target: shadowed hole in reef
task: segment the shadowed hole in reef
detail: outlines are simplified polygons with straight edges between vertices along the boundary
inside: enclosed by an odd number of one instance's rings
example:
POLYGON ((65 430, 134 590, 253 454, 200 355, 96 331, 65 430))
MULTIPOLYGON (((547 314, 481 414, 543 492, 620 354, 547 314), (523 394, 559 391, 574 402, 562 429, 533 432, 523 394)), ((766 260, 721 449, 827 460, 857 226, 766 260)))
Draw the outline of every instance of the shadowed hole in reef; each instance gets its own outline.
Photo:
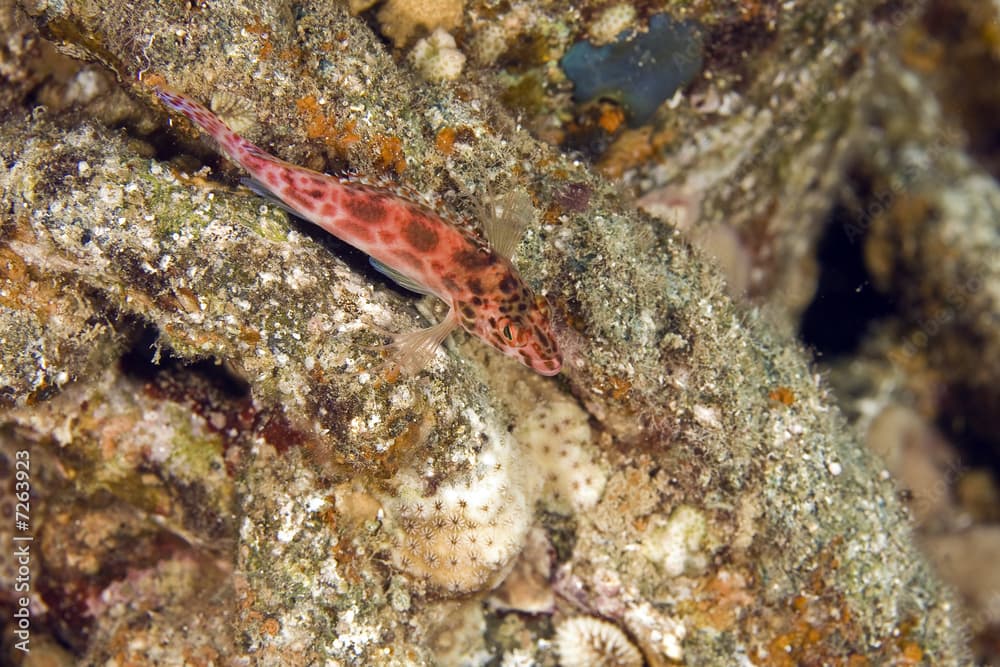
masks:
POLYGON ((817 357, 830 358, 851 353, 855 350, 873 322, 892 314, 894 310, 892 302, 874 287, 864 262, 864 234, 856 231, 864 228, 850 211, 838 203, 829 216, 816 253, 820 272, 815 296, 801 318, 799 335, 802 341, 813 349, 817 357))
POLYGON ((222 395, 234 399, 249 397, 249 384, 225 364, 209 359, 188 362, 178 357, 161 341, 158 329, 152 325, 146 324, 132 344, 120 359, 120 366, 124 375, 148 382, 156 380, 162 373, 182 371, 198 376, 222 395))

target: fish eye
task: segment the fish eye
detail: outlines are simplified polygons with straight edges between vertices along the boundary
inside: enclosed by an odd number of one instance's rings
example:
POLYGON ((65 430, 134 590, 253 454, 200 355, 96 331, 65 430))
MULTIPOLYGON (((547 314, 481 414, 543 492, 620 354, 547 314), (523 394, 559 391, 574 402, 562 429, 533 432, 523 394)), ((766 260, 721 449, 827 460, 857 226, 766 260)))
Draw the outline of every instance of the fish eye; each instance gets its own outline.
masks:
POLYGON ((526 331, 520 329, 507 318, 502 318, 497 324, 501 334, 511 347, 521 347, 528 343, 528 336, 526 331))

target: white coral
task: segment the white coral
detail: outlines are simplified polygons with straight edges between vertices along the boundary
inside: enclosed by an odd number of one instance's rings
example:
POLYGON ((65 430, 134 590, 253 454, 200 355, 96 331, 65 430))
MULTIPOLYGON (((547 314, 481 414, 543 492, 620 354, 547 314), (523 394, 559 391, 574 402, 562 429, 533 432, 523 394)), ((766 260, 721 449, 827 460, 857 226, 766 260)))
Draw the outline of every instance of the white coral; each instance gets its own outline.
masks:
POLYGON ((504 654, 501 663, 501 667, 537 667, 537 663, 532 654, 525 650, 521 649, 516 649, 504 654))
POLYGON ((463 53, 457 49, 455 39, 446 31, 438 27, 429 37, 419 40, 410 53, 410 59, 425 80, 433 82, 455 81, 461 74, 466 59, 463 53))
POLYGON ((593 507, 602 495, 608 472, 600 465, 598 453, 591 443, 592 436, 587 414, 574 402, 563 398, 555 398, 539 405, 521 420, 515 431, 515 437, 522 443, 533 462, 533 466, 544 482, 542 497, 548 509, 563 514, 584 511, 593 507))
POLYGON ((562 623, 556 631, 555 644, 562 667, 591 667, 597 665, 608 667, 642 667, 643 661, 641 653, 625 634, 617 626, 590 616, 576 616, 562 623))
POLYGON ((707 557, 702 548, 707 532, 707 520, 701 512, 691 506, 679 506, 665 523, 658 523, 650 528, 641 544, 642 552, 647 558, 661 567, 670 576, 678 576, 689 570, 699 570, 705 566, 707 557))
POLYGON ((412 471, 403 471, 395 478, 396 492, 383 500, 387 522, 394 537, 393 558, 397 567, 435 587, 457 594, 490 587, 497 583, 519 552, 530 524, 536 487, 522 462, 517 444, 507 433, 490 430, 484 437, 485 444, 480 451, 470 454, 468 461, 470 472, 438 485, 432 494, 425 494, 426 481, 412 471))

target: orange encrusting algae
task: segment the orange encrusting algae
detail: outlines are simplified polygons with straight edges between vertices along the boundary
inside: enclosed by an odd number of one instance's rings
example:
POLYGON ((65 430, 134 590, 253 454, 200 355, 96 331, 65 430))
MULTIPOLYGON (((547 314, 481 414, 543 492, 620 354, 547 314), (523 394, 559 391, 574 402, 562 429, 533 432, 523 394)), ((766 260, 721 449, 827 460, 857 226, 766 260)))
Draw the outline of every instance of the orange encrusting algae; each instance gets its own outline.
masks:
POLYGON ((534 295, 509 260, 518 239, 518 214, 530 208, 530 203, 513 196, 503 200, 503 212, 497 217, 492 203, 484 207, 484 226, 491 243, 442 217, 426 204, 411 200, 384 188, 323 174, 282 161, 242 138, 205 107, 181 95, 156 88, 156 95, 170 108, 182 113, 216 140, 224 153, 252 175, 254 188, 276 198, 293 213, 313 223, 372 257, 375 267, 409 289, 436 296, 451 308, 442 322, 422 330, 398 336, 393 345, 400 352, 399 364, 412 373, 422 368, 449 334, 458 326, 543 375, 555 375, 561 370, 562 360, 552 330, 546 299, 534 295))

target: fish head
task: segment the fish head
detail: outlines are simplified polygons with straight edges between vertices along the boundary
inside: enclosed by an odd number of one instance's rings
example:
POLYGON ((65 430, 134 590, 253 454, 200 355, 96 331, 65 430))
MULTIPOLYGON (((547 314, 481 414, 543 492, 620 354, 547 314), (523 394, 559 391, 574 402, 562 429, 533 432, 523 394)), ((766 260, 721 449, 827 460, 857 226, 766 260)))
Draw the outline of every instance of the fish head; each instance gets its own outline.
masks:
MULTIPOLYGON (((535 295, 523 284, 500 299, 486 303, 477 309, 471 309, 475 314, 473 321, 462 325, 469 331, 506 355, 513 358, 542 375, 553 376, 560 372, 562 365, 562 356, 553 331, 550 308, 544 297, 535 295)), ((464 312, 469 313, 470 309, 466 308, 464 312)))

